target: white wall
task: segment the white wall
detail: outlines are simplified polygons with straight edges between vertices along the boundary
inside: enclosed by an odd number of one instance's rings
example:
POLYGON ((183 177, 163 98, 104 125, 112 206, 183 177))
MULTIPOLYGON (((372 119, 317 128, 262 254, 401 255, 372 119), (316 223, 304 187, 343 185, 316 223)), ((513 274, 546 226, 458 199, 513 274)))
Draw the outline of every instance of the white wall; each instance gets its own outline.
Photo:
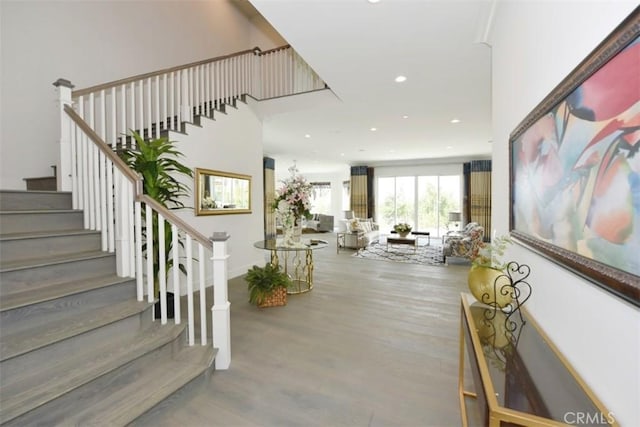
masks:
MULTIPOLYGON (((510 133, 529 112, 633 10, 637 3, 633 1, 527 1, 498 2, 492 39, 493 49, 493 209, 492 223, 496 225, 498 234, 508 233, 509 203, 508 138, 510 133)), ((551 262, 520 246, 514 246, 510 252, 511 259, 529 264, 532 270, 530 281, 533 287, 533 296, 527 306, 547 333, 586 382, 612 412, 621 425, 640 425, 640 310, 551 262)))
MULTIPOLYGON (((230 278, 244 274, 253 264, 263 264, 264 252, 253 247, 253 243, 263 239, 263 183, 262 126, 260 121, 246 104, 238 103, 238 109, 228 108, 228 114, 216 114, 215 121, 202 119, 202 127, 187 125, 188 137, 171 131, 170 138, 177 142, 176 147, 185 156, 183 163, 192 168, 203 168, 252 176, 251 204, 252 214, 244 214, 195 216, 195 211, 191 209, 176 211, 178 215, 208 238, 215 232, 225 231, 231 236, 228 242, 229 255, 228 274, 230 278)), ((192 188, 192 197, 184 202, 186 207, 194 207, 194 191, 192 188)))
MULTIPOLYGON (((178 1, 149 0, 145 1, 21 1, 1 0, 0 5, 0 53, 1 57, 0 188, 11 189, 25 189, 23 178, 50 175, 50 166, 56 163, 58 149, 55 131, 57 117, 53 82, 62 77, 70 80, 78 89, 172 66, 252 48, 252 40, 268 40, 232 4, 230 0, 178 1)), ((274 46, 260 46, 264 49, 274 46)))

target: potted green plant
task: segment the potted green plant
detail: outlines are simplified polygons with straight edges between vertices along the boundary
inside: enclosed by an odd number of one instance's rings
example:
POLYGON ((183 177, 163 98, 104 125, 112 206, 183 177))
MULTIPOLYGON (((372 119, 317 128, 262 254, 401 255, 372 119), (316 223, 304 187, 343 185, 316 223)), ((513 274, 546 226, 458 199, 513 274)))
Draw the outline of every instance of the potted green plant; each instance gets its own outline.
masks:
POLYGON ((402 238, 406 237, 411 231, 412 230, 412 226, 406 223, 397 223, 399 224, 395 224, 393 228, 395 232, 399 234, 402 238))
POLYGON ((248 284, 249 298, 249 302, 260 307, 265 307, 286 305, 286 301, 287 289, 292 285, 292 281, 288 275, 277 266, 267 262, 263 268, 255 265, 247 272, 245 279, 248 284))
MULTIPOLYGON (((192 178, 193 174, 191 169, 178 160, 184 155, 175 149, 175 142, 163 137, 147 140, 135 131, 130 131, 136 146, 121 149, 118 154, 129 167, 140 174, 143 179, 143 193, 147 195, 168 209, 177 209, 185 207, 180 199, 189 195, 189 188, 178 180, 178 176, 192 178)), ((154 294, 157 299, 159 292, 159 279, 160 267, 159 252, 158 219, 157 214, 154 210, 151 220, 144 218, 145 223, 153 228, 154 232, 152 241, 153 251, 151 255, 153 259, 154 294)), ((164 230, 165 261, 166 273, 173 267, 173 259, 171 255, 172 245, 172 232, 170 224, 165 221, 164 230)), ((170 317, 172 317, 173 295, 168 294, 167 299, 170 317)), ((147 243, 142 246, 144 252, 147 257, 147 243)), ((186 273, 184 266, 179 264, 180 270, 186 273)), ((160 314, 158 308, 156 315, 160 314)))

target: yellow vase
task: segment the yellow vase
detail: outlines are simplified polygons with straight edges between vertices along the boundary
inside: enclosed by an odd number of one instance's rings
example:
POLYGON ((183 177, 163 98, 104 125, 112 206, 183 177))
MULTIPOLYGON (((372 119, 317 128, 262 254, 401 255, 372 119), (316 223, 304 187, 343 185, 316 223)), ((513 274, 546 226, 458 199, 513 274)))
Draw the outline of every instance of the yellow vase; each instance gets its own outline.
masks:
POLYGON ((510 280, 502 271, 488 267, 474 265, 470 270, 468 276, 468 286, 473 296, 480 302, 491 305, 496 305, 500 308, 507 306, 512 300, 511 290, 505 287, 502 293, 503 286, 510 285, 510 280))

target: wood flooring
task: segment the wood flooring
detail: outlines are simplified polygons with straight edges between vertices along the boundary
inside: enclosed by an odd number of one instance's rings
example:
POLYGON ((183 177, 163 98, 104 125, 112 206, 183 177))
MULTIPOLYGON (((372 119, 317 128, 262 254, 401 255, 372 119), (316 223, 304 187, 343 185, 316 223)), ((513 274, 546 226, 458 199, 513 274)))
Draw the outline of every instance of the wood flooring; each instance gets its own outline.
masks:
POLYGON ((209 377, 181 392, 137 421, 136 425, 147 426, 460 426, 461 422, 457 392, 460 308, 460 292, 466 291, 467 265, 428 266, 359 259, 346 250, 336 255, 335 235, 323 234, 317 237, 329 240, 330 247, 314 252, 315 282, 312 292, 289 296, 287 306, 260 309, 248 304, 246 285, 242 277, 230 280, 232 362, 229 370, 213 372, 209 377))

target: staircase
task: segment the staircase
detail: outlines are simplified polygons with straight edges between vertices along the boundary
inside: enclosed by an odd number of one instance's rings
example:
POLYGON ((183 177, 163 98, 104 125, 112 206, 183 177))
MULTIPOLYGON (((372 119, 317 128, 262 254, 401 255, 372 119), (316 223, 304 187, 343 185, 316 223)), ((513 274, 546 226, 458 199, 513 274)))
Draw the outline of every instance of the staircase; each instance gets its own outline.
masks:
POLYGON ((186 346, 186 326, 171 323, 161 326, 159 321, 153 321, 153 304, 137 301, 135 280, 116 276, 115 255, 101 251, 100 233, 83 229, 83 211, 72 209, 71 194, 45 191, 0 191, 0 425, 127 425, 198 377, 210 374, 216 351, 211 345, 186 346))

